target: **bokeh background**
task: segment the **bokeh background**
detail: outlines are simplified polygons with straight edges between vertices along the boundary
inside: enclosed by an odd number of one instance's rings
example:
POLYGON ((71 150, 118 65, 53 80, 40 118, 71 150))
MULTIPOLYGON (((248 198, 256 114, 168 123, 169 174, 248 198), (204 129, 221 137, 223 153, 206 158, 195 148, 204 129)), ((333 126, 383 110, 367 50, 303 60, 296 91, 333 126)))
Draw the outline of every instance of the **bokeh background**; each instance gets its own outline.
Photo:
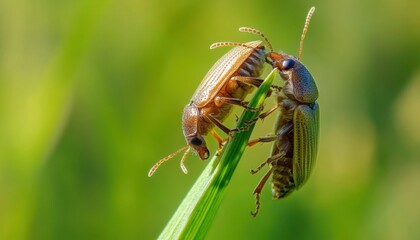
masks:
MULTIPOLYGON (((219 1, 112 0, 38 1, 17 0, 0 2, 0 239, 156 239, 206 164, 191 155, 186 162, 190 174, 184 175, 179 168, 180 156, 162 166, 151 179, 147 177, 148 170, 156 161, 185 145, 180 125, 182 109, 207 71, 228 49, 209 50, 207 46, 216 41, 254 41, 258 36, 237 32, 239 26, 257 27, 268 36, 275 49, 296 55, 306 13, 313 4, 317 7, 306 38, 302 60, 316 78, 320 93, 321 123, 319 154, 315 171, 305 187, 283 200, 273 202, 268 186, 263 190, 261 214, 253 219, 249 213, 254 207, 254 198, 251 194, 263 173, 254 176, 248 173, 268 157, 271 146, 259 145, 247 150, 236 171, 207 239, 420 239, 420 2, 411 0, 357 1, 219 1)), ((253 137, 269 134, 273 126, 274 116, 256 127, 253 137)), ((225 124, 233 126, 236 120, 233 115, 225 124)), ((209 137, 213 153, 217 146, 209 137)))

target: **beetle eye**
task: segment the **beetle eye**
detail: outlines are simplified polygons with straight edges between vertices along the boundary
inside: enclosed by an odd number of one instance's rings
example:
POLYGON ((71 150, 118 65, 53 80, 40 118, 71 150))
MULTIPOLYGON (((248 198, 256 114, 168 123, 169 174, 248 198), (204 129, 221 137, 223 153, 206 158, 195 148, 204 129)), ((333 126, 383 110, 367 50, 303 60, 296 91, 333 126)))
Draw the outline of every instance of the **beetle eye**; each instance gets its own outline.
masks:
POLYGON ((202 144, 202 140, 196 137, 195 137, 191 139, 190 143, 195 146, 200 146, 202 144))
POLYGON ((282 70, 288 70, 294 66, 295 65, 295 61, 294 60, 289 58, 290 59, 287 59, 283 60, 281 64, 282 66, 282 70))

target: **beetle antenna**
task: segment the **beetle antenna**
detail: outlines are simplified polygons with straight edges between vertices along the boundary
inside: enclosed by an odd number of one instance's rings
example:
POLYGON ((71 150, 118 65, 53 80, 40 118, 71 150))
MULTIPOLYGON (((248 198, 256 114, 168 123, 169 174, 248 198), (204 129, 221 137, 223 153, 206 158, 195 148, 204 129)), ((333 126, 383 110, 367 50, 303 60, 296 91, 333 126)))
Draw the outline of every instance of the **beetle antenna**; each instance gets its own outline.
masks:
POLYGON ((217 43, 213 43, 210 47, 210 49, 214 49, 219 47, 232 46, 240 46, 253 49, 254 48, 243 43, 235 42, 215 42, 217 43))
POLYGON ((148 175, 150 178, 159 167, 162 164, 175 156, 181 152, 185 150, 186 150, 182 159, 181 160, 181 167, 185 174, 186 172, 186 168, 184 164, 183 164, 187 155, 190 151, 190 147, 188 145, 184 147, 171 154, 164 158, 158 161, 149 171, 148 175))
POLYGON ((240 27, 239 30, 241 32, 245 32, 255 34, 260 36, 265 40, 269 47, 272 53, 273 52, 274 52, 273 48, 267 37, 260 31, 259 30, 247 27, 240 27))
POLYGON ((189 146, 188 148, 185 152, 180 162, 180 166, 183 172, 186 174, 188 173, 188 171, 184 163, 185 163, 185 160, 191 149, 189 146))
POLYGON ((301 57, 303 47, 303 43, 307 32, 310 20, 315 10, 315 7, 311 7, 311 8, 308 13, 306 19, 305 23, 301 37, 300 46, 299 48, 298 61, 301 57))

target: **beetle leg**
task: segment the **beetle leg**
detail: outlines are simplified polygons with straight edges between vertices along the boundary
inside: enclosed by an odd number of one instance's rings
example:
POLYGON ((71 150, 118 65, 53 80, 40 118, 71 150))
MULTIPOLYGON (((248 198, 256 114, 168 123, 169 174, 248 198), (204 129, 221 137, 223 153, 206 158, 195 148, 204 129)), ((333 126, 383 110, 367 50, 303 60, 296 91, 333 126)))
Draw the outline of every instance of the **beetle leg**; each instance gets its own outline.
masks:
POLYGON ((217 96, 215 99, 215 102, 216 106, 220 107, 224 104, 228 104, 237 105, 242 107, 248 110, 253 111, 260 111, 261 109, 261 107, 253 108, 255 107, 249 107, 247 101, 243 101, 242 99, 238 98, 234 98, 217 96))
POLYGON ((261 205, 260 200, 260 195, 263 188, 268 179, 272 173, 272 169, 270 169, 263 177, 260 181, 256 187, 253 192, 253 196, 254 194, 256 198, 256 207, 255 211, 251 212, 251 215, 255 217, 256 217, 259 211, 261 205))
POLYGON ((295 102, 288 99, 283 99, 283 97, 282 96, 278 96, 279 100, 278 101, 279 103, 277 104, 272 108, 267 111, 262 113, 256 118, 247 122, 249 125, 253 123, 258 121, 258 119, 261 119, 263 122, 263 120, 274 112, 281 107, 286 109, 290 111, 293 111, 296 107, 297 106, 295 102))
POLYGON ((272 135, 258 138, 252 140, 248 142, 247 146, 251 147, 260 142, 264 143, 271 142, 277 140, 289 132, 293 128, 293 124, 292 123, 288 123, 283 126, 282 126, 276 135, 272 135))
POLYGON ((230 79, 233 81, 237 81, 250 85, 257 87, 258 87, 262 84, 264 80, 260 78, 256 77, 239 76, 235 76, 230 79))
POLYGON ((263 120, 268 116, 279 108, 279 105, 277 105, 275 106, 269 110, 265 112, 260 114, 258 118, 262 120, 263 120))
POLYGON ((279 138, 283 136, 289 132, 293 129, 293 124, 290 122, 288 122, 279 129, 277 135, 279 138))
POLYGON ((212 135, 217 141, 219 145, 219 146, 216 152, 216 156, 219 156, 222 150, 224 145, 227 141, 227 139, 222 139, 222 138, 215 130, 211 130, 211 132, 210 132, 212 135))
POLYGON ((292 101, 287 100, 289 99, 284 99, 278 104, 277 104, 272 108, 267 111, 262 113, 256 118, 252 120, 246 122, 247 126, 248 126, 256 122, 260 119, 263 121, 263 120, 274 112, 279 108, 282 107, 289 110, 289 111, 293 111, 296 107, 297 105, 292 101))
POLYGON ((258 117, 249 121, 245 121, 246 127, 245 128, 247 129, 253 124, 257 122, 259 118, 258 117))
POLYGON ((209 114, 205 115, 202 116, 205 118, 216 126, 224 132, 231 137, 233 137, 232 133, 235 132, 239 132, 239 129, 234 129, 232 130, 227 127, 224 125, 217 119, 211 115, 209 114))
POLYGON ((255 118, 255 119, 248 121, 246 121, 244 122, 245 126, 243 127, 231 129, 231 132, 237 132, 248 131, 251 125, 257 122, 258 120, 258 118, 255 118))
MULTIPOLYGON (((257 87, 258 87, 262 84, 264 80, 260 78, 256 77, 238 76, 234 76, 236 77, 232 77, 231 80, 236 81, 237 81, 250 85, 257 87)), ((281 87, 277 85, 272 84, 271 87, 272 88, 278 91, 281 91, 282 87, 281 87)), ((271 95, 271 91, 270 89, 270 94, 266 94, 268 95, 271 95)))
POLYGON ((279 105, 277 105, 275 106, 269 110, 263 113, 262 113, 256 118, 252 120, 248 121, 245 122, 248 128, 251 124, 252 124, 257 122, 260 118, 263 121, 266 117, 275 111, 279 108, 279 105))
POLYGON ((251 174, 255 174, 259 172, 266 164, 271 164, 272 162, 285 156, 285 152, 281 152, 277 154, 270 157, 259 166, 255 169, 253 169, 251 170, 251 174))
POLYGON ((276 135, 271 135, 273 136, 269 136, 257 138, 252 140, 248 142, 247 146, 251 147, 260 142, 265 142, 263 143, 270 142, 274 141, 278 139, 278 136, 276 135))

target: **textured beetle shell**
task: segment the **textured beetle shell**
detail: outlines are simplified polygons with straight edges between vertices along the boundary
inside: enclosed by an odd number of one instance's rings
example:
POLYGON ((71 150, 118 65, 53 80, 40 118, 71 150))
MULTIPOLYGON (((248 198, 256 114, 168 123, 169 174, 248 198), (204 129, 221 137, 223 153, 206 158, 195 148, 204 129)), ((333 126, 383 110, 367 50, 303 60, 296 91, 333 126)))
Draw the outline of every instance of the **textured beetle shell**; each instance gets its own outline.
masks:
POLYGON ((312 103, 316 101, 318 97, 318 90, 315 82, 312 76, 305 66, 299 62, 295 62, 298 66, 291 71, 291 75, 290 79, 292 83, 294 92, 294 96, 299 102, 306 103, 312 103))
POLYGON ((250 47, 250 48, 239 46, 232 49, 216 62, 213 66, 208 72, 193 95, 192 100, 195 104, 199 108, 204 106, 213 100, 220 90, 231 78, 240 67, 249 57, 255 50, 253 50, 262 44, 261 40, 250 42, 244 44, 250 47))
POLYGON ((182 123, 183 133, 185 137, 191 136, 195 135, 198 131, 199 111, 196 107, 191 105, 191 103, 187 105, 186 105, 184 109, 184 115, 183 113, 182 123))
POLYGON ((288 99, 282 99, 281 97, 277 100, 283 103, 279 117, 276 123, 275 131, 278 135, 287 124, 293 123, 293 130, 286 134, 278 137, 273 147, 271 156, 276 156, 282 151, 286 151, 283 156, 275 159, 269 164, 272 169, 272 191, 274 199, 279 199, 287 196, 292 192, 303 186, 309 178, 315 164, 318 145, 319 123, 319 107, 318 103, 308 105, 300 103, 296 101, 288 99), (289 107, 285 108, 286 104, 289 107))
MULTIPOLYGON (((201 135, 205 135, 214 127, 213 123, 207 120, 205 116, 211 116, 221 122, 228 116, 232 108, 232 104, 228 104, 216 105, 215 99, 217 96, 244 99, 248 93, 252 91, 253 87, 243 83, 231 80, 233 76, 254 77, 259 77, 263 68, 265 60, 265 56, 264 47, 261 41, 256 41, 245 43, 248 47, 238 46, 232 49, 216 62, 212 68, 207 74, 194 94, 189 106, 198 108, 200 119, 197 119, 196 123, 191 122, 188 124, 197 124, 197 132, 186 132, 184 126, 184 134, 193 135, 191 134, 201 135), (212 89, 209 87, 215 87, 212 89)), ((182 118, 187 119, 189 114, 185 110, 182 118)))
POLYGON ((238 76, 245 77, 259 77, 264 66, 265 58, 265 51, 261 41, 245 43, 246 46, 237 46, 232 49, 216 62, 204 78, 194 94, 189 104, 184 108, 183 115, 183 132, 188 145, 195 151, 199 153, 201 159, 206 159, 209 152, 203 136, 208 134, 214 127, 214 120, 221 122, 228 116, 232 108, 232 104, 221 102, 221 98, 234 98, 242 100, 252 91, 252 86, 239 81, 232 80, 232 77, 238 76), (203 143, 198 146, 190 142, 197 137, 203 143), (220 97, 220 99, 215 98, 220 97))
POLYGON ((297 189, 304 185, 309 178, 315 164, 318 146, 319 124, 319 107, 316 102, 312 109, 309 105, 299 105, 294 112, 294 139, 293 162, 293 176, 295 183, 297 189))

